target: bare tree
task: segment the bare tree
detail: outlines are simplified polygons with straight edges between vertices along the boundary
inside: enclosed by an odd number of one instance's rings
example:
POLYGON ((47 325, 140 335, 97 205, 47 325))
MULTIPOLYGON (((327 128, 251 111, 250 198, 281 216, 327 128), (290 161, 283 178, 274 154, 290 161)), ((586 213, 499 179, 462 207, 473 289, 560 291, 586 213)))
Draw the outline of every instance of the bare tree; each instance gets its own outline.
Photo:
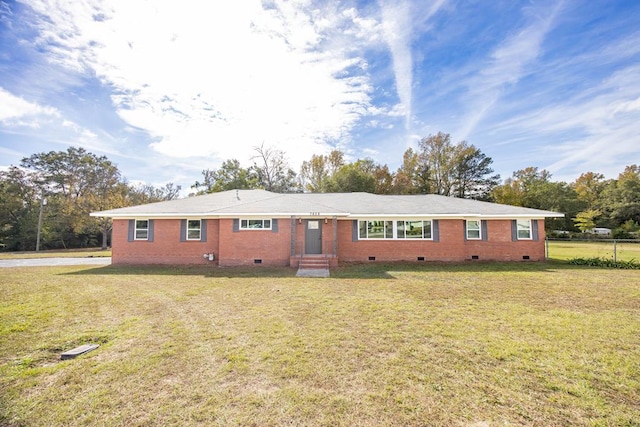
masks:
POLYGON ((287 162, 283 151, 274 149, 270 147, 265 147, 264 143, 259 146, 254 148, 256 155, 252 157, 254 163, 250 170, 257 175, 258 185, 268 191, 283 193, 294 192, 298 190, 296 182, 296 174, 289 166, 287 162))

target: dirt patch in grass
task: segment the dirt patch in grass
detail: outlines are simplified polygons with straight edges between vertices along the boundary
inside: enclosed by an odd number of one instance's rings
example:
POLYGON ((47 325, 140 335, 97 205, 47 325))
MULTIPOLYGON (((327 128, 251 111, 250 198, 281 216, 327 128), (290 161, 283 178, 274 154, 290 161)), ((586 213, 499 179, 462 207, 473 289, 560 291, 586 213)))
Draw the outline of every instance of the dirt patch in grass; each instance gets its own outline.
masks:
POLYGON ((220 269, 89 267, 8 269, 0 279, 0 424, 13 425, 329 425, 390 426, 433 425, 638 425, 640 417, 640 272, 572 268, 564 265, 531 263, 398 266, 351 266, 336 270, 330 279, 297 279, 289 269, 220 269), (73 360, 59 361, 59 351, 89 342, 102 344, 99 349, 73 360))

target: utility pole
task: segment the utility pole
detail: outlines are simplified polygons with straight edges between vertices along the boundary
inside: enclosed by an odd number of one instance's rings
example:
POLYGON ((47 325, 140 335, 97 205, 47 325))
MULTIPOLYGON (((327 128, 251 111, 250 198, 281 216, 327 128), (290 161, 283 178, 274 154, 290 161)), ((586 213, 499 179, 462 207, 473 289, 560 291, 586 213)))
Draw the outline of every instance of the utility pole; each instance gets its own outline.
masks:
POLYGON ((41 230, 42 226, 43 207, 46 205, 46 201, 44 196, 44 192, 42 192, 41 195, 39 214, 38 220, 37 233, 36 248, 36 252, 39 251, 40 247, 41 230))

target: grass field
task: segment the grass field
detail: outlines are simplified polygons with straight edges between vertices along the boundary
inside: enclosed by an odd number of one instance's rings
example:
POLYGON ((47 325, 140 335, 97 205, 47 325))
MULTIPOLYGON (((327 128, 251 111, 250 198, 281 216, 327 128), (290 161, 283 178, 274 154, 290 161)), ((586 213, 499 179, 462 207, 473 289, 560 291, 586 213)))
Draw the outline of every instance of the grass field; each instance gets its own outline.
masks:
POLYGON ((591 242, 564 240, 548 241, 548 257, 553 260, 567 260, 573 258, 602 258, 613 259, 615 251, 617 261, 640 261, 640 241, 631 242, 627 241, 622 241, 616 242, 615 248, 613 241, 595 241, 591 242))
POLYGON ((0 286, 0 426, 98 425, 307 426, 385 426, 640 425, 640 271, 572 267, 560 262, 536 263, 397 266, 371 265, 341 267, 328 279, 297 279, 291 269, 197 269, 98 267, 4 268, 0 286), (60 352, 85 343, 99 343, 99 349, 73 360, 60 361, 60 352))

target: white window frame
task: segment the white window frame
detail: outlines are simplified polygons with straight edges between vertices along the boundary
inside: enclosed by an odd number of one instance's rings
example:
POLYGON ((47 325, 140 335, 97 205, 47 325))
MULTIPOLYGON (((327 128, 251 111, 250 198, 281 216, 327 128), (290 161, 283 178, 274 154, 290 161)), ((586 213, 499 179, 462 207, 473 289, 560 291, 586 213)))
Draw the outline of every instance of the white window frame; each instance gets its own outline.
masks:
POLYGON ((429 219, 396 219, 382 218, 380 219, 366 219, 358 220, 358 240, 401 240, 403 241, 433 240, 433 220, 429 219), (404 226, 413 222, 422 222, 422 235, 414 237, 407 237, 404 226), (424 237, 425 223, 429 223, 430 236, 424 237), (370 237, 372 228, 378 229, 382 228, 382 236, 379 232, 373 233, 374 237, 370 237), (400 223, 403 227, 398 227, 400 223))
POLYGON ((529 219, 517 219, 516 222, 516 234, 517 240, 532 240, 533 238, 532 221, 529 219), (528 231, 528 237, 521 237, 521 231, 525 232, 528 231))
POLYGON ((475 220, 466 220, 466 232, 465 230, 467 240, 482 240, 482 222, 481 220, 477 220, 473 219, 475 220), (470 231, 476 232, 476 230, 478 234, 477 237, 473 236, 470 236, 470 231), (477 228, 470 228, 470 223, 477 223, 477 228))
POLYGON ((147 219, 143 220, 136 219, 135 221, 134 240, 148 240, 149 238, 149 230, 150 220, 147 219), (139 227, 139 223, 143 223, 141 222, 146 222, 146 227, 139 227), (139 236, 139 233, 143 233, 144 231, 144 237, 139 236))
POLYGON ((245 219, 240 219, 239 224, 239 230, 272 230, 273 223, 272 219, 249 218, 245 219))
POLYGON ((197 241, 201 240, 202 232, 202 224, 201 220, 187 219, 186 230, 186 241, 197 241), (191 236, 192 232, 196 232, 198 233, 196 238, 194 233, 194 237, 191 236), (193 226, 197 222, 197 227, 193 226))
POLYGON ((358 233, 359 239, 364 240, 389 240, 394 239, 395 233, 393 222, 392 220, 384 219, 371 219, 367 220, 358 220, 358 233), (381 229, 382 237, 369 237, 371 233, 375 235, 379 233, 372 233, 372 229, 381 229), (391 224, 391 229, 387 228, 391 224))
POLYGON ((399 220, 395 221, 396 238, 400 240, 433 240, 433 220, 409 219, 406 220, 399 220), (418 236, 417 234, 408 236, 406 233, 407 229, 407 224, 415 223, 420 221, 422 224, 422 235, 418 236), (427 238, 424 231, 426 227, 425 223, 429 223, 429 234, 430 234, 427 238), (398 227, 398 223, 403 223, 402 230, 404 234, 402 237, 400 234, 400 227, 398 227))

